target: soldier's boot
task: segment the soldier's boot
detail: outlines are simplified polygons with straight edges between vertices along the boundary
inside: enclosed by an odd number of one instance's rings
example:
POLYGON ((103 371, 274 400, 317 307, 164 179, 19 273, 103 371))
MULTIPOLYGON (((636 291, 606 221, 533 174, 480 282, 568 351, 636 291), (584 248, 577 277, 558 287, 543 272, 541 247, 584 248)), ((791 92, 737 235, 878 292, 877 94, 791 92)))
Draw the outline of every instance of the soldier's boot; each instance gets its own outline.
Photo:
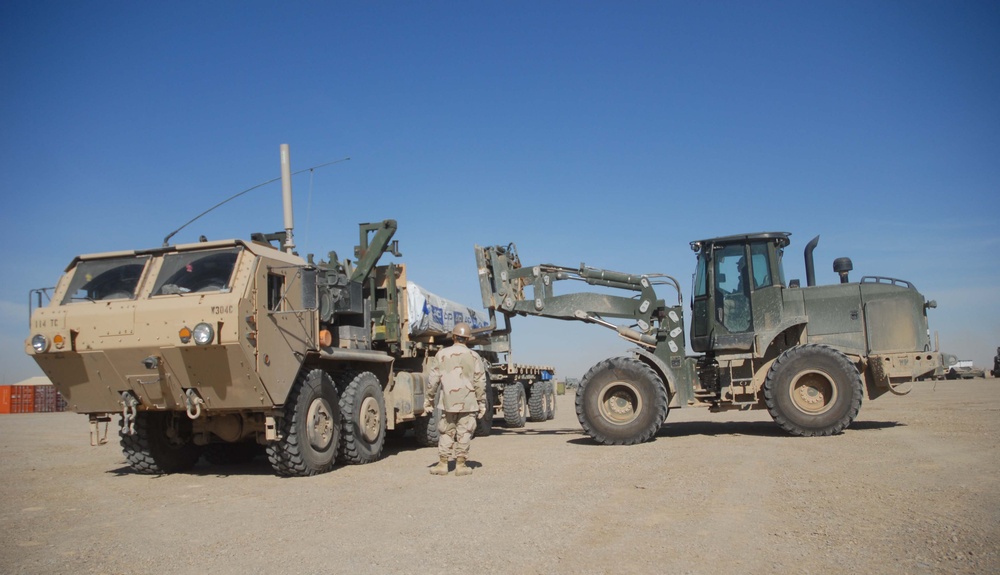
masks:
POLYGON ((439 455, 439 463, 431 468, 430 469, 430 473, 434 475, 439 475, 444 476, 448 474, 449 458, 443 455, 439 455))
POLYGON ((460 476, 471 475, 474 470, 466 465, 466 458, 462 457, 458 457, 456 460, 456 468, 455 472, 456 476, 460 476))

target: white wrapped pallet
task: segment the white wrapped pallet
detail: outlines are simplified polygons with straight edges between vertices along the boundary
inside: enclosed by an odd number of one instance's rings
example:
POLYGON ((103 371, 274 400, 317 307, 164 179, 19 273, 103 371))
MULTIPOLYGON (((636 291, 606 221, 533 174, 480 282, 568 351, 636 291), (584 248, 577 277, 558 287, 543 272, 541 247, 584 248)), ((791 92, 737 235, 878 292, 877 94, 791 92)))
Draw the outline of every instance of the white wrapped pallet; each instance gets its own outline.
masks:
POLYGON ((474 330, 489 326, 488 314, 483 310, 475 310, 469 307, 440 297, 422 288, 411 281, 407 281, 407 288, 409 331, 410 335, 444 335, 449 334, 457 323, 464 322, 468 323, 474 330))

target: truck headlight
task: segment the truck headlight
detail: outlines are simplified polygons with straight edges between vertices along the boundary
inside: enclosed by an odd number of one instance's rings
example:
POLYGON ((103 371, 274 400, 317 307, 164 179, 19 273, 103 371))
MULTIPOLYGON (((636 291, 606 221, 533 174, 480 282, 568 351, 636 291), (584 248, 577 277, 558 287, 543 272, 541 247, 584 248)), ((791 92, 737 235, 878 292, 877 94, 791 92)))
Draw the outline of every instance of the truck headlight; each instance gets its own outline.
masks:
POLYGON ((44 335, 38 334, 31 339, 31 344, 36 353, 43 353, 49 350, 49 341, 44 335))
POLYGON ((211 325, 207 323, 198 323, 192 331, 192 337, 197 345, 206 345, 212 343, 214 339, 214 331, 211 325))

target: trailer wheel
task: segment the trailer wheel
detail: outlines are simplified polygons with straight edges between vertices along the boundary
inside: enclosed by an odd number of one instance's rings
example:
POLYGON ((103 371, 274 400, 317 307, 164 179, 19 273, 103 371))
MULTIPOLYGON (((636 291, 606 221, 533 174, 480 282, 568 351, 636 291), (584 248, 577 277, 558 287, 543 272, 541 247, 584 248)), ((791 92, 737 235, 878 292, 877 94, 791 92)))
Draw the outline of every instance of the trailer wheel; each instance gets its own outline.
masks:
POLYGON ((174 420, 172 413, 143 411, 136 414, 134 435, 129 435, 120 430, 120 443, 123 453, 133 470, 138 473, 156 475, 187 471, 196 464, 202 453, 202 448, 192 443, 192 428, 190 420, 185 417, 174 420), (176 425, 175 429, 171 430, 171 425, 176 425))
POLYGON ((551 420, 555 418, 556 408, 556 393, 555 386, 553 381, 548 381, 546 384, 546 391, 547 403, 546 420, 551 420))
POLYGON ((547 396, 545 388, 545 382, 534 381, 531 386, 528 401, 529 416, 528 420, 532 422, 541 422, 546 420, 547 411, 546 406, 546 402, 547 396))
POLYGON ((829 346, 809 344, 792 348, 782 353, 774 363, 769 371, 763 387, 765 404, 774 421, 790 434, 800 436, 825 436, 839 433, 855 419, 860 409, 863 396, 863 388, 859 372, 854 364, 843 354, 829 346))
POLYGON ((493 423, 495 406, 494 403, 494 391, 487 377, 485 385, 485 390, 486 412, 484 416, 477 421, 477 428, 475 434, 476 437, 485 437, 491 435, 493 423))
POLYGON ((299 378, 293 386, 285 405, 285 412, 280 425, 280 439, 272 442, 267 446, 268 459, 276 473, 285 476, 310 476, 328 472, 333 469, 340 439, 341 418, 338 395, 330 376, 321 369, 314 369, 299 378))
POLYGON ((585 432, 598 443, 609 445, 629 445, 645 442, 652 438, 662 425, 668 413, 668 402, 666 389, 659 377, 647 364, 630 357, 617 357, 604 360, 591 368, 580 381, 576 396, 576 409, 579 421, 585 432))
POLYGON ((514 382, 505 385, 503 395, 503 409, 505 424, 509 428, 517 428, 524 427, 526 420, 526 412, 527 408, 526 396, 523 384, 520 382, 514 382))
POLYGON ((352 377, 350 373, 345 378, 346 382, 341 391, 340 410, 342 418, 341 433, 342 439, 339 455, 344 463, 353 464, 364 464, 374 462, 380 458, 386 437, 386 414, 384 394, 379 378, 370 372, 364 372, 352 377))
POLYGON ((439 440, 439 433, 438 425, 441 415, 440 400, 430 416, 420 416, 414 422, 414 436, 417 443, 424 447, 437 447, 439 440))

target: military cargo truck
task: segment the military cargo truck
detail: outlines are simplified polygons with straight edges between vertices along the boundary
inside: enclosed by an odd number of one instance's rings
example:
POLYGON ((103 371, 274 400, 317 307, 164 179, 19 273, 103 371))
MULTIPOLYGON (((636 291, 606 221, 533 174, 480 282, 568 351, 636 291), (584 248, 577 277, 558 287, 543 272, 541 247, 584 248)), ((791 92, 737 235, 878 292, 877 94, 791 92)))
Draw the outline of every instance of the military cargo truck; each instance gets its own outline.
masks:
POLYGON ((781 428, 794 435, 808 436, 838 434, 855 420, 865 396, 872 400, 887 392, 908 394, 907 383, 919 378, 943 374, 947 359, 931 347, 926 310, 937 304, 926 300, 909 281, 871 275, 852 283, 848 277, 854 266, 848 258, 837 258, 832 266, 842 282, 834 285, 816 286, 812 254, 820 238, 814 238, 805 249, 807 285, 784 279, 783 254, 791 239, 787 232, 771 232, 713 238, 690 243, 697 259, 692 298, 690 340, 695 356, 686 353, 683 299, 678 281, 667 274, 633 274, 581 266, 577 268, 545 264, 523 267, 514 244, 475 248, 484 307, 508 317, 527 315, 588 322, 609 328, 637 346, 626 356, 605 359, 592 367, 580 381, 576 394, 576 411, 582 427, 595 441, 605 444, 632 444, 651 440, 664 422, 670 409, 705 405, 715 411, 730 409, 766 409, 781 428), (578 281, 603 290, 556 294, 556 282, 578 281), (664 287, 677 295, 668 302, 655 291, 664 287))
MULTIPOLYGON (((429 358, 449 341, 448 328, 411 329, 410 290, 405 264, 378 264, 385 252, 399 257, 395 220, 361 224, 353 262, 331 251, 324 262, 296 255, 292 233, 290 172, 287 147, 281 149, 286 232, 252 235, 250 240, 206 241, 119 252, 83 255, 73 259, 55 288, 34 291, 27 351, 66 399, 71 410, 89 415, 92 444, 105 443, 111 416, 121 414, 120 445, 131 466, 138 472, 154 474, 188 470, 202 456, 215 463, 244 461, 264 451, 276 474, 291 476, 312 475, 330 471, 336 462, 362 464, 378 460, 388 431, 412 429, 419 444, 436 445, 438 412, 424 413, 423 405, 429 358)), ((442 313, 451 324, 465 320, 487 333, 485 319, 466 309, 449 309, 442 313)))

